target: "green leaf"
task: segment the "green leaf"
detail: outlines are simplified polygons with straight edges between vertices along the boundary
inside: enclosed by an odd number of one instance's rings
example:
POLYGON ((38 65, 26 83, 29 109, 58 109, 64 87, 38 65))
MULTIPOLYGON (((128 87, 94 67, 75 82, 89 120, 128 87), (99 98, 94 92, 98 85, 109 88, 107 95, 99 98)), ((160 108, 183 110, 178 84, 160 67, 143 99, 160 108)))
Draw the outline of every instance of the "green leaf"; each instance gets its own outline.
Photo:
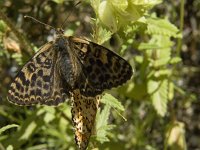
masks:
POLYGON ((105 25, 108 27, 109 27, 109 28, 113 33, 117 31, 118 27, 117 26, 117 21, 111 5, 108 1, 102 1, 99 6, 98 11, 99 17, 100 19, 103 23, 105 25))
POLYGON ((152 103, 158 115, 162 116, 163 117, 166 113, 167 109, 168 93, 168 82, 166 79, 157 83, 155 82, 151 82, 153 83, 151 87, 153 87, 155 91, 151 90, 149 90, 154 92, 150 95, 150 99, 152 100, 152 103))
POLYGON ((97 31, 95 35, 93 35, 93 39, 94 38, 96 43, 101 44, 102 44, 110 39, 112 34, 111 32, 107 30, 100 26, 98 28, 98 33, 97 31))
POLYGON ((156 77, 157 78, 165 76, 170 76, 172 74, 172 70, 168 69, 161 69, 159 70, 154 73, 155 78, 156 77))
POLYGON ((126 0, 109 0, 110 3, 114 6, 115 10, 119 12, 121 15, 121 13, 125 13, 126 10, 128 6, 128 1, 126 0))
POLYGON ((65 1, 63 0, 51 0, 54 2, 58 4, 61 4, 65 1))
POLYGON ((101 111, 98 111, 96 119, 96 127, 97 135, 96 139, 101 143, 108 141, 110 140, 107 137, 107 136, 109 132, 107 132, 111 130, 116 126, 114 125, 108 125, 108 120, 110 113, 110 107, 109 105, 105 105, 105 106, 101 113, 99 112, 101 111))
POLYGON ((108 142, 109 140, 107 136, 109 133, 107 132, 113 129, 114 129, 115 125, 107 125, 105 126, 101 126, 97 131, 97 135, 96 139, 101 143, 108 142))
POLYGON ((10 124, 12 125, 7 125, 1 128, 0 129, 0 135, 5 131, 11 128, 18 127, 20 126, 16 124, 10 124))
POLYGON ((187 150, 187 145, 185 137, 185 126, 183 122, 173 121, 175 122, 171 122, 168 126, 167 133, 166 131, 165 145, 165 149, 176 150, 187 150))
POLYGON ((34 121, 30 122, 28 126, 26 128, 24 132, 20 137, 19 140, 26 140, 32 135, 34 130, 36 129, 37 125, 38 124, 34 121))
POLYGON ((100 0, 90 0, 91 5, 93 8, 97 16, 98 16, 98 9, 100 4, 100 0))
POLYGON ((110 113, 110 106, 109 105, 105 105, 105 106, 101 113, 99 112, 96 118, 97 122, 96 126, 97 130, 101 127, 107 125, 107 123, 110 113))
POLYGON ((147 84, 147 91, 149 95, 150 93, 150 95, 157 91, 159 89, 159 85, 160 85, 159 81, 151 80, 149 80, 147 84))
POLYGON ((12 145, 10 145, 5 149, 8 150, 13 150, 14 149, 12 145))
POLYGON ((44 106, 43 109, 44 110, 48 113, 45 113, 44 118, 45 123, 48 123, 55 119, 56 115, 55 117, 55 108, 48 106, 44 106))
POLYGON ((140 43, 138 47, 138 50, 144 50, 155 49, 162 48, 157 45, 158 44, 152 43, 140 43))
POLYGON ((153 6, 158 4, 162 2, 162 0, 147 0, 149 1, 145 0, 130 0, 131 3, 135 5, 141 5, 146 8, 152 8, 153 6))
POLYGON ((170 63, 169 62, 171 58, 171 47, 173 46, 173 42, 170 39, 170 37, 161 35, 153 35, 151 41, 150 39, 149 43, 157 45, 158 48, 156 49, 151 50, 151 49, 148 51, 144 51, 147 52, 147 57, 148 55, 150 62, 151 60, 151 65, 155 68, 162 67, 160 66, 165 66, 170 63))
POLYGON ((147 21, 147 31, 145 31, 149 34, 157 34, 161 35, 170 36, 177 38, 178 36, 180 39, 180 36, 178 32, 179 32, 178 28, 167 20, 165 19, 156 18, 154 17, 155 18, 151 17, 153 18, 148 18, 147 21))
POLYGON ((174 83, 173 82, 169 82, 169 87, 168 94, 168 98, 169 100, 173 100, 174 96, 174 83))
POLYGON ((168 64, 170 60, 170 56, 166 57, 160 57, 157 61, 156 59, 153 63, 153 67, 157 68, 163 66, 164 66, 168 64))
POLYGON ((135 56, 134 58, 135 62, 139 63, 140 65, 142 63, 144 58, 141 56, 135 56))
POLYGON ((22 54, 20 53, 13 53, 12 56, 12 58, 14 58, 16 62, 20 65, 24 64, 23 63, 22 58, 22 54))
POLYGON ((103 98, 102 96, 101 102, 106 104, 117 109, 121 111, 124 111, 124 108, 122 104, 120 103, 122 102, 120 102, 114 97, 110 94, 106 94, 108 93, 104 94, 103 98))
POLYGON ((29 140, 33 134, 34 134, 38 127, 41 127, 43 123, 45 122, 41 119, 38 118, 43 118, 45 112, 44 109, 39 109, 33 112, 32 112, 31 116, 28 116, 28 118, 22 122, 22 123, 19 130, 11 136, 10 137, 10 138, 5 140, 4 143, 5 146, 12 145, 17 149, 19 149, 21 146, 22 145, 27 142, 28 138, 29 140), (16 141, 16 138, 18 142, 14 142, 16 141))
POLYGON ((6 23, 2 20, 0 20, 0 32, 4 32, 3 33, 6 31, 7 27, 6 23))
POLYGON ((104 25, 108 27, 111 32, 114 33, 121 28, 126 28, 127 26, 132 24, 132 23, 137 21, 144 16, 145 13, 155 5, 162 1, 159 0, 155 1, 137 1, 131 0, 133 1, 123 0, 108 0, 106 1, 101 1, 100 4, 97 1, 97 6, 94 5, 95 2, 92 3, 92 5, 99 17, 101 21, 104 25), (96 10, 97 8, 98 5, 98 11, 96 10))
POLYGON ((172 64, 176 64, 182 61, 183 60, 179 57, 173 57, 170 61, 169 63, 172 64))

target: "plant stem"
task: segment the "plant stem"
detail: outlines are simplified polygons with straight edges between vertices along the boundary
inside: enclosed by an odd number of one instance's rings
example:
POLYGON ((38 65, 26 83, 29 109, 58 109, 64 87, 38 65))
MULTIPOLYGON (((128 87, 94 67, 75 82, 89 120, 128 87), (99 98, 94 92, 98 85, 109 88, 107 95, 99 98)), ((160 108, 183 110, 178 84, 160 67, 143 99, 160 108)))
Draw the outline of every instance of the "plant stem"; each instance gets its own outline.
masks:
MULTIPOLYGON (((180 32, 183 33, 184 19, 184 8, 185 0, 181 0, 180 3, 181 1, 180 8, 180 32)), ((177 47, 176 51, 178 56, 180 56, 181 49, 182 45, 182 38, 179 38, 178 41, 177 47)))

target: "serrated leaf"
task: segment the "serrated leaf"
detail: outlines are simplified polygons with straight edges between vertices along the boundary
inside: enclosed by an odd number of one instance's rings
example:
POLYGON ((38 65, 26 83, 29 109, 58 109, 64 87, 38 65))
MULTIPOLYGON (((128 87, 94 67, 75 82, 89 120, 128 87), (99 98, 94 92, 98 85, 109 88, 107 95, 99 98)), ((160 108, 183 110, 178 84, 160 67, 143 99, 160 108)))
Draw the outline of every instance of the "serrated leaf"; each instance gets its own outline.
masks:
POLYGON ((109 105, 105 105, 104 109, 100 112, 101 111, 98 111, 96 119, 96 129, 97 135, 96 139, 100 142, 102 143, 110 140, 107 138, 108 132, 114 128, 116 126, 112 125, 108 125, 108 120, 110 113, 110 107, 109 105))
POLYGON ((108 41, 111 37, 112 33, 109 31, 101 27, 98 28, 99 32, 98 39, 96 42, 98 42, 98 44, 102 44, 106 41, 108 41))
POLYGON ((16 124, 9 124, 11 125, 7 125, 1 128, 0 129, 0 135, 5 131, 11 128, 18 127, 20 126, 16 124))
POLYGON ((157 67, 162 66, 168 64, 170 59, 171 59, 171 53, 170 49, 165 48, 167 49, 156 50, 156 56, 157 54, 155 61, 154 62, 154 66, 157 67))
POLYGON ((122 102, 120 102, 114 97, 110 94, 107 94, 107 93, 102 97, 101 102, 106 104, 117 109, 121 111, 124 111, 124 108, 122 104, 120 103, 122 102))
POLYGON ((157 91, 155 90, 158 90, 160 83, 159 81, 151 80, 149 80, 147 84, 147 90, 148 94, 153 94, 153 93, 157 91))
POLYGON ((107 124, 107 123, 110 113, 110 106, 109 105, 105 105, 105 106, 101 113, 99 112, 98 111, 96 119, 97 121, 96 127, 97 129, 100 128, 102 126, 108 125, 107 124))
MULTIPOLYGON (((166 113, 167 109, 168 93, 168 81, 166 80, 162 80, 160 84, 156 84, 157 87, 158 85, 158 89, 150 95, 150 97, 152 101, 152 103, 155 109, 158 114, 159 115, 163 117, 166 113)), ((155 90, 155 85, 154 88, 155 90)))
POLYGON ((176 37, 174 38, 181 36, 177 33, 179 32, 178 28, 167 20, 166 19, 154 18, 148 18, 147 21, 147 31, 145 31, 149 34, 157 34, 162 35, 176 37))
POLYGON ((115 126, 116 125, 108 125, 100 127, 97 131, 97 135, 96 139, 101 143, 108 142, 109 140, 107 136, 109 131, 113 129, 115 126))
POLYGON ((161 48, 151 50, 151 53, 149 53, 149 56, 151 59, 152 64, 155 68, 160 67, 164 65, 169 64, 169 62, 171 58, 171 47, 173 44, 170 39, 170 38, 165 36, 159 35, 153 35, 151 41, 150 39, 150 43, 155 44, 159 47, 161 48))

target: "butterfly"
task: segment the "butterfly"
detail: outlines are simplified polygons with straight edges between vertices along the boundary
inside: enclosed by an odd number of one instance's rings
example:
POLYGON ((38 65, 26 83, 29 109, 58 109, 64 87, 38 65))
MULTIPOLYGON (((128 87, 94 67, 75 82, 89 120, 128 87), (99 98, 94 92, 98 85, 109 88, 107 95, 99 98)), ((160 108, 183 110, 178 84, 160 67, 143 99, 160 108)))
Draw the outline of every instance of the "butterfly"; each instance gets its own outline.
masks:
POLYGON ((65 99, 70 97, 70 91, 77 89, 79 89, 81 94, 85 96, 95 96, 102 93, 106 89, 110 89, 117 86, 121 85, 131 78, 132 74, 132 69, 129 63, 121 57, 115 53, 108 49, 102 46, 92 42, 83 39, 72 37, 73 36, 68 37, 64 35, 62 30, 57 30, 58 34, 56 39, 48 43, 41 47, 38 51, 22 68, 18 73, 15 78, 9 89, 8 94, 8 99, 9 101, 19 105, 45 104, 48 105, 57 105, 60 103, 65 101, 65 99))
POLYGON ((91 133, 91 129, 94 123, 97 107, 97 96, 103 93, 104 89, 109 89, 121 85, 131 78, 132 74, 132 69, 129 63, 121 57, 112 51, 102 46, 90 41, 83 39, 70 36, 65 36, 62 29, 57 29, 57 36, 54 41, 49 42, 42 46, 38 51, 22 68, 18 73, 11 84, 9 89, 7 98, 11 102, 18 105, 31 105, 35 104, 56 105, 63 102, 67 99, 73 98, 72 113, 72 118, 75 128, 77 129, 75 133, 77 143, 80 149, 86 149, 91 133), (86 127, 87 127, 87 130, 81 130, 86 127))

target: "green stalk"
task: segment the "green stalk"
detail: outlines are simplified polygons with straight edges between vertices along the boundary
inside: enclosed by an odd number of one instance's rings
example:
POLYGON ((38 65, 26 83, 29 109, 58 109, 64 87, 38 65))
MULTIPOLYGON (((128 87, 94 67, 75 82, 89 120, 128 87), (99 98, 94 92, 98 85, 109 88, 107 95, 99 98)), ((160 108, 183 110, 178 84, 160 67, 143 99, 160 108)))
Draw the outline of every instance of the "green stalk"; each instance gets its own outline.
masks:
MULTIPOLYGON (((183 33, 184 21, 184 8, 185 0, 181 0, 181 4, 179 5, 181 5, 180 10, 180 32, 183 33)), ((181 49, 182 45, 182 38, 179 38, 178 41, 177 47, 176 51, 178 56, 180 56, 181 49)))

